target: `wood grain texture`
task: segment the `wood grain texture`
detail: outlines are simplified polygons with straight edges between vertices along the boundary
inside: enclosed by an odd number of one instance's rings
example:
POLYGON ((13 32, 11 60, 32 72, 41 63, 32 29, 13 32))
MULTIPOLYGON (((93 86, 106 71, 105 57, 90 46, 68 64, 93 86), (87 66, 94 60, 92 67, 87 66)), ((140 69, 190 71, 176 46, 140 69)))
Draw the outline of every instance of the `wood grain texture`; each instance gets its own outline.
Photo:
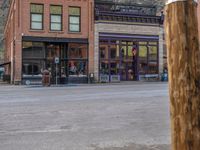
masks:
POLYGON ((172 144, 172 150, 200 150, 200 53, 198 35, 197 9, 197 5, 192 0, 188 0, 185 2, 177 2, 167 5, 166 12, 165 28, 166 30, 166 37, 168 53, 169 80, 171 116, 172 144))

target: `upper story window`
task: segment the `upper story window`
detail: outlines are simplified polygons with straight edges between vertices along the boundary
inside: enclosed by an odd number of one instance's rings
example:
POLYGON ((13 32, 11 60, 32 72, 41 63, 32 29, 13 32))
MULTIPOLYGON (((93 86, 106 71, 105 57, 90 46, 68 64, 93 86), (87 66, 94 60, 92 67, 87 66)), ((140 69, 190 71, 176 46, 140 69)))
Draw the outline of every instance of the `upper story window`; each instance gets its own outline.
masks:
POLYGON ((69 31, 72 32, 80 32, 81 30, 81 24, 80 26, 81 22, 80 24, 81 20, 81 9, 78 7, 69 7, 69 31))
POLYGON ((62 29, 62 6, 51 5, 50 8, 50 30, 55 31, 61 31, 62 29))
POLYGON ((31 4, 31 20, 30 18, 31 22, 31 29, 36 30, 42 30, 43 28, 43 18, 44 8, 43 4, 31 4))

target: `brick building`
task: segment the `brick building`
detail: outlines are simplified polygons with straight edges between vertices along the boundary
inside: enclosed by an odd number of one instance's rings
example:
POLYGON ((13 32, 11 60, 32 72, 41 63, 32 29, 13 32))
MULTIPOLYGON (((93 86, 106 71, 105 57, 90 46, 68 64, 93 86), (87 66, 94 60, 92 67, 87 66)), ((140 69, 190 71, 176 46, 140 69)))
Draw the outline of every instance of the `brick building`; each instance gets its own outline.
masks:
POLYGON ((158 15, 157 7, 152 5, 144 5, 132 3, 127 4, 121 1, 89 0, 30 0, 28 1, 12 1, 4 33, 6 54, 5 52, 5 60, 7 65, 6 70, 6 74, 10 75, 11 79, 11 83, 20 83, 24 84, 28 81, 35 82, 41 81, 43 69, 48 69, 51 73, 53 84, 57 78, 59 83, 84 83, 88 82, 89 73, 94 73, 95 81, 108 82, 138 80, 148 77, 157 78, 163 70, 163 17, 158 15), (60 59, 58 65, 54 64, 56 59, 60 59))
POLYGON ((159 74, 163 72, 163 37, 164 33, 163 26, 163 17, 157 15, 157 10, 155 6, 149 5, 142 5, 130 3, 126 4, 122 2, 115 3, 101 0, 102 1, 96 1, 95 6, 95 39, 94 70, 95 76, 98 80, 102 81, 111 82, 118 81, 141 80, 148 77, 154 78, 158 78, 159 74))
POLYGON ((93 52, 94 48, 93 35, 94 30, 93 15, 93 0, 47 0, 30 0, 28 1, 12 1, 4 33, 5 37, 5 46, 6 52, 5 57, 6 61, 11 63, 6 68, 6 74, 9 74, 11 78, 11 83, 19 84, 28 81, 34 82, 41 81, 41 76, 42 70, 47 69, 51 72, 52 78, 53 84, 58 77, 58 82, 62 83, 75 82, 82 83, 87 82, 88 74, 94 72, 93 52), (55 59, 59 59, 59 64, 55 66, 55 59))

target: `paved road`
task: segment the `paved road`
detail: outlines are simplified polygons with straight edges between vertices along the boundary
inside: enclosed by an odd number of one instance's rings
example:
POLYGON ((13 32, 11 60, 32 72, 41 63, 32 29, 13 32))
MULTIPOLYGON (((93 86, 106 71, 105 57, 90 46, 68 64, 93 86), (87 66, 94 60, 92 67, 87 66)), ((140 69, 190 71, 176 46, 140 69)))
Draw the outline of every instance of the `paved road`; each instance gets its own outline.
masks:
POLYGON ((107 85, 56 87, 44 88, 39 87, 7 86, 0 86, 0 150, 169 150, 170 139, 169 122, 169 105, 167 84, 159 83, 135 83, 127 85, 107 85))

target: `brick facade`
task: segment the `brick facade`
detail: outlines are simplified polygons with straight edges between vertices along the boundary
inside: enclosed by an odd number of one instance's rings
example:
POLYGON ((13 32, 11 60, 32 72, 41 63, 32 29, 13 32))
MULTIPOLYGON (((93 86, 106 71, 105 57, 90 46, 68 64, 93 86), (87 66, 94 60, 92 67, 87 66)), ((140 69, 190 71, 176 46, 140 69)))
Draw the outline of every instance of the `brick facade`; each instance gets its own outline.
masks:
POLYGON ((89 68, 89 72, 93 72, 93 57, 94 53, 93 51, 94 47, 93 36, 94 27, 93 18, 94 17, 93 12, 93 6, 94 8, 93 0, 54 0, 31 0, 27 1, 13 1, 11 5, 7 23, 4 31, 5 35, 5 45, 6 51, 5 58, 7 61, 11 61, 11 66, 6 68, 6 73, 11 75, 11 83, 20 83, 22 80, 22 38, 25 36, 37 37, 68 38, 88 39, 89 43, 89 68), (44 29, 40 31, 30 30, 30 4, 32 3, 44 4, 44 29), (63 24, 63 30, 56 32, 50 31, 49 27, 50 21, 49 17, 50 11, 50 5, 62 5, 63 9, 63 15, 62 20, 63 24), (81 29, 82 29, 80 33, 72 33, 68 32, 68 10, 69 6, 75 6, 81 8, 81 29))

